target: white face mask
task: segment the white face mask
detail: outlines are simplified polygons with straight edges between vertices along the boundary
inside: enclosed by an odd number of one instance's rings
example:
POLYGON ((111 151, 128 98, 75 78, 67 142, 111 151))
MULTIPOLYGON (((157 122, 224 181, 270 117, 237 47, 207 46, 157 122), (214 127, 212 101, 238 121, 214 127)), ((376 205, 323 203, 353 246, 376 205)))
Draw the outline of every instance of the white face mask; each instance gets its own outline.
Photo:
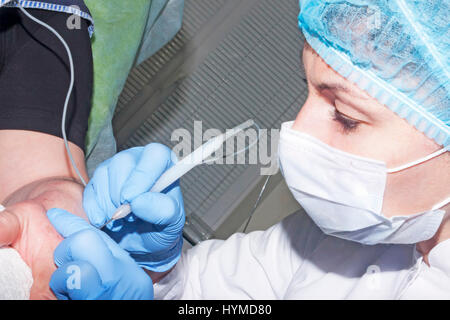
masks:
POLYGON ((436 233, 446 212, 438 209, 450 202, 450 197, 434 207, 429 211, 408 216, 385 217, 381 212, 386 184, 387 174, 401 171, 438 156, 448 151, 448 147, 425 158, 395 169, 388 170, 385 163, 350 154, 331 147, 314 137, 291 129, 293 122, 283 123, 280 135, 279 154, 279 159, 281 170, 289 188, 296 199, 323 232, 337 237, 370 245, 382 243, 412 244, 429 239, 436 233))

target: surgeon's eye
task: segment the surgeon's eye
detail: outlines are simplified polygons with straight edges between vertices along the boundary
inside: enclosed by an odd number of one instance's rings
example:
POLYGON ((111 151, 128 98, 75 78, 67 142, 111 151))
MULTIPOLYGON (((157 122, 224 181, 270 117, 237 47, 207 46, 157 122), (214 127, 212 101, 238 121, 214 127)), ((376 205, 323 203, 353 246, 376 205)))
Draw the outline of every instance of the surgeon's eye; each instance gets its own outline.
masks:
POLYGON ((357 129, 360 124, 360 122, 345 115, 340 112, 336 109, 335 109, 333 113, 333 120, 337 122, 341 125, 343 130, 345 133, 349 133, 354 131, 357 130, 357 129))

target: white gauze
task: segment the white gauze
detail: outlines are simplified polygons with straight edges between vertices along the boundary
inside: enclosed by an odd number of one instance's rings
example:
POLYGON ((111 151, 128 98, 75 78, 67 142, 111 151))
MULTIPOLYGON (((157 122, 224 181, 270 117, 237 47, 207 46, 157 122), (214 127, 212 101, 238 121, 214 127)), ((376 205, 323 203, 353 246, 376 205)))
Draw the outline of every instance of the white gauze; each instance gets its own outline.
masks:
MULTIPOLYGON (((28 300, 30 297, 30 293, 33 282, 33 279, 31 270, 28 266, 22 259, 18 252, 11 248, 7 247, 5 248, 0 248, 0 300, 28 300)), ((0 212, 5 209, 1 204, 0 206, 0 212)))

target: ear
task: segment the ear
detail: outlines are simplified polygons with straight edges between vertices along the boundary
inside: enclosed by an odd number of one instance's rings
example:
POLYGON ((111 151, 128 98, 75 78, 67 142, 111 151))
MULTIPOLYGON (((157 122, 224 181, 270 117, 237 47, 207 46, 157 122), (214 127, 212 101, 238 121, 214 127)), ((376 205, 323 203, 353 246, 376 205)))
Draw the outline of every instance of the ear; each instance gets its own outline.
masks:
POLYGON ((16 215, 11 212, 7 210, 2 206, 0 206, 0 247, 11 245, 18 237, 20 232, 20 225, 19 220, 16 215))

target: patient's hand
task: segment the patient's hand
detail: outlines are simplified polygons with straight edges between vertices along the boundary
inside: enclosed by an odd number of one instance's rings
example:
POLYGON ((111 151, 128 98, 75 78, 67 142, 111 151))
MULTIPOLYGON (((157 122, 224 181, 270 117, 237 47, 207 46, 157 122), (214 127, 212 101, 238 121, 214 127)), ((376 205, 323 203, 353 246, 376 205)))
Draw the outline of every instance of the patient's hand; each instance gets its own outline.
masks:
POLYGON ((22 258, 31 269, 34 281, 31 291, 30 299, 56 299, 49 286, 49 282, 52 275, 56 268, 53 257, 54 250, 63 239, 55 230, 48 219, 46 213, 48 209, 55 207, 62 207, 83 217, 82 204, 82 187, 72 182, 64 181, 58 181, 57 183, 53 182, 39 185, 26 195, 25 197, 32 200, 19 201, 12 205, 7 206, 5 211, 0 212, 0 247, 8 245, 18 251, 22 258))

